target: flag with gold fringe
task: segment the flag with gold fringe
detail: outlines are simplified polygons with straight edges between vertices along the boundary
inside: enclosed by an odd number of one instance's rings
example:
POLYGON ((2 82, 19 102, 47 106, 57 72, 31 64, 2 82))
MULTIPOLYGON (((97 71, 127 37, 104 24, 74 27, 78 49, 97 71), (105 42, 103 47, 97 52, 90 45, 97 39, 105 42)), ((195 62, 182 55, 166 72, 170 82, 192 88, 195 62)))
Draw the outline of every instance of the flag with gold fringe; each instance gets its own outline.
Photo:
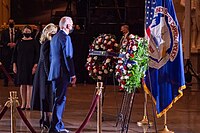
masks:
POLYGON ((149 67, 146 74, 144 87, 146 92, 151 95, 152 95, 154 102, 156 106, 157 117, 160 117, 169 110, 172 106, 183 94, 183 89, 185 89, 184 66, 183 60, 182 45, 182 41, 180 28, 178 22, 174 8, 173 1, 171 0, 146 0, 145 2, 146 16, 145 14, 146 20, 146 31, 145 35, 148 41, 149 49, 149 67))

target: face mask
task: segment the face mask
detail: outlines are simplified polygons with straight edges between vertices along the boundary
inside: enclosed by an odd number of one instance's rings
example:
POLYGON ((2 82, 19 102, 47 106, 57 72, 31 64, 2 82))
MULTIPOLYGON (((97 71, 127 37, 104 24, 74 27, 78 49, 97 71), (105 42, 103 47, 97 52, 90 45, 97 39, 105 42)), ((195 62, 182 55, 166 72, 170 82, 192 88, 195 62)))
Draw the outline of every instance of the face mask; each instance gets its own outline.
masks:
POLYGON ((53 36, 56 34, 51 34, 52 39, 53 37, 53 36))
POLYGON ((27 38, 31 37, 31 33, 23 33, 23 35, 27 38))
POLYGON ((73 29, 69 30, 69 33, 72 33, 74 31, 74 27, 71 28, 73 29))
POLYGON ((12 28, 14 28, 14 23, 9 23, 9 27, 12 28))

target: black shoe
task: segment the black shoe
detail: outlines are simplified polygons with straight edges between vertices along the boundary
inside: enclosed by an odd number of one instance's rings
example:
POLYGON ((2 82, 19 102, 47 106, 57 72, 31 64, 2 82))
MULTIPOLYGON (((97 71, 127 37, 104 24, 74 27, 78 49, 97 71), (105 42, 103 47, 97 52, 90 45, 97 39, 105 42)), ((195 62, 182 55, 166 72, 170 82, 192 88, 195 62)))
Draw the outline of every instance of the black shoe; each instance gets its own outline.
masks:
POLYGON ((39 121, 40 128, 43 126, 44 118, 41 118, 39 121))
POLYGON ((25 110, 25 107, 21 107, 21 110, 25 110))
POLYGON ((43 122, 43 127, 47 129, 51 128, 50 127, 50 121, 48 120, 44 121, 43 122))
POLYGON ((28 111, 31 109, 29 108, 24 108, 28 111))

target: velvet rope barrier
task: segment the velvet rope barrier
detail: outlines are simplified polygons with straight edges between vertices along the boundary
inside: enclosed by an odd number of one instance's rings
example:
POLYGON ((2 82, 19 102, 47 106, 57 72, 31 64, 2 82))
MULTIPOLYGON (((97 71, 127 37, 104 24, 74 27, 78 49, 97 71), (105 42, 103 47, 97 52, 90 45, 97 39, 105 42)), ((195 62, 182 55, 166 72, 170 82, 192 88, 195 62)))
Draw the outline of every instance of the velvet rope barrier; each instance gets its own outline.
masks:
POLYGON ((31 132, 32 133, 36 133, 36 132, 33 128, 29 122, 26 118, 23 112, 22 111, 20 106, 18 106, 17 109, 18 112, 24 122, 27 126, 31 132))
POLYGON ((7 106, 4 106, 0 113, 0 120, 1 120, 8 108, 7 106))
POLYGON ((95 110, 96 104, 97 106, 97 102, 99 99, 100 95, 101 91, 99 94, 98 92, 92 102, 90 109, 85 119, 79 128, 75 133, 80 133, 88 122, 93 114, 95 110))
POLYGON ((0 69, 2 69, 2 70, 8 79, 8 80, 13 82, 13 79, 12 78, 6 70, 2 63, 0 61, 0 69))

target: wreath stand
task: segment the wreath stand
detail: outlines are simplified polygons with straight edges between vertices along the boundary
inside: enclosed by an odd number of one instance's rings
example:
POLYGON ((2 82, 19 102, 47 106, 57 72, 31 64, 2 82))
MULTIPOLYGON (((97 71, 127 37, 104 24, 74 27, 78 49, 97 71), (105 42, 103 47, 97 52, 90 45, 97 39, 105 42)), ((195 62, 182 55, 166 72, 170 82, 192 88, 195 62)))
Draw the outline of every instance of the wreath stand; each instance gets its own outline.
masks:
POLYGON ((129 93, 126 91, 124 92, 122 101, 120 109, 120 111, 117 118, 116 127, 119 127, 120 129, 120 133, 127 133, 128 131, 130 121, 132 109, 133 109, 133 105, 135 97, 136 87, 133 92, 129 93))

